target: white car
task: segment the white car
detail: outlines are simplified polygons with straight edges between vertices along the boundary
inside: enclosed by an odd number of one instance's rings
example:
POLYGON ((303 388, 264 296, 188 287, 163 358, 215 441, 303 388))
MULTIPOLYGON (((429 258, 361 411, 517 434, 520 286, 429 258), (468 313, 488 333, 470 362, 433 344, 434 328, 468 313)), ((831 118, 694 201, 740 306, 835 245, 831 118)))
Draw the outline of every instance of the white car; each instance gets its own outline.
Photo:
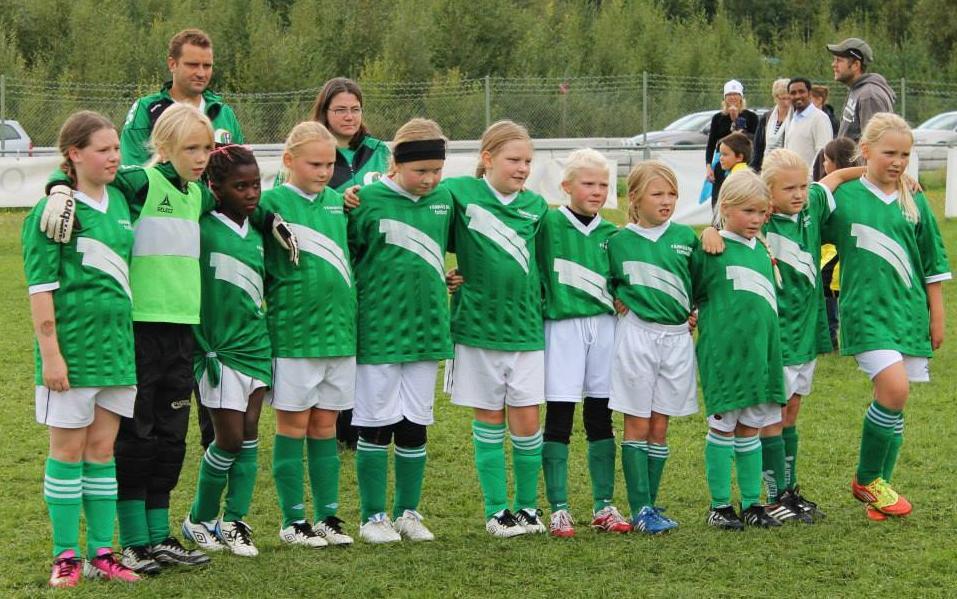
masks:
POLYGON ((28 156, 32 156, 33 150, 33 145, 31 139, 19 122, 12 120, 4 120, 0 126, 0 156, 7 157, 28 156))
POLYGON ((919 159, 919 170, 931 170, 944 168, 946 165, 948 145, 957 145, 957 111, 952 111, 939 114, 925 121, 913 130, 916 151, 919 159))

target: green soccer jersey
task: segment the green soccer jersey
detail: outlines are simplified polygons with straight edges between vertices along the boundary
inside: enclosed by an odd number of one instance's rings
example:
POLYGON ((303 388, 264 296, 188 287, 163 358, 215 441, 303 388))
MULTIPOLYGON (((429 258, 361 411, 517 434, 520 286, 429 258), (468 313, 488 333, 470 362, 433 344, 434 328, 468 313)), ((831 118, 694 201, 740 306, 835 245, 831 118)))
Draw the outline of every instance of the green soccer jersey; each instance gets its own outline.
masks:
POLYGON ((820 270, 821 254, 821 226, 834 203, 830 191, 816 182, 809 187, 807 203, 802 211, 794 215, 774 213, 764 228, 766 239, 774 254, 782 279, 782 285, 777 294, 783 362, 786 366, 810 362, 821 350, 830 351, 829 334, 820 335, 827 325, 820 270), (826 345, 818 347, 822 337, 826 345))
MULTIPOLYGON (((76 217, 81 224, 67 244, 58 244, 47 238, 39 229, 39 218, 46 204, 45 198, 38 203, 23 222, 22 243, 26 281, 31 293, 52 291, 58 344, 68 370, 68 379, 72 387, 93 387, 137 384, 132 327, 132 294, 130 289, 129 266, 133 244, 133 235, 129 209, 117 190, 108 188, 105 199, 98 203, 77 191, 76 217)), ((42 386, 42 361, 37 344, 35 350, 35 383, 42 386)))
MULTIPOLYGON (((341 194, 347 189, 356 185, 363 186, 373 183, 388 172, 391 153, 386 143, 381 140, 365 135, 355 150, 346 146, 337 148, 334 170, 328 185, 341 194)), ((273 186, 278 187, 285 181, 287 173, 282 168, 274 178, 273 186)))
POLYGON ((841 354, 850 355, 872 350, 889 349, 915 356, 930 356, 932 352, 929 336, 929 317, 925 284, 951 279, 946 252, 935 218, 923 193, 914 195, 920 218, 916 224, 905 220, 895 193, 888 197, 865 178, 840 185, 834 194, 835 207, 825 224, 824 238, 837 246, 841 267, 840 272, 841 354))
POLYGON ((219 363, 271 385, 271 348, 264 310, 264 252, 262 236, 247 219, 241 227, 220 212, 213 211, 200 219, 201 249, 200 261, 202 289, 201 322, 193 328, 198 346, 194 363, 197 382, 208 369, 212 381, 218 380, 219 363))
POLYGON ((252 219, 253 225, 260 226, 265 213, 278 213, 287 221, 298 239, 300 254, 298 267, 289 261, 288 254, 270 234, 264 237, 265 251, 267 320, 274 357, 317 358, 353 356, 356 350, 356 296, 347 243, 347 225, 342 196, 327 186, 320 194, 311 198, 290 184, 283 185, 263 192, 259 208, 252 219))
POLYGON ((771 261, 765 248, 755 239, 747 240, 728 231, 721 231, 726 240, 726 249, 721 255, 709 255, 699 248, 692 256, 692 278, 694 282, 694 300, 699 312, 697 353, 699 372, 707 414, 711 415, 764 403, 786 403, 775 285, 771 261))
POLYGON ((451 194, 442 186, 426 196, 418 197, 405 192, 390 179, 381 179, 360 190, 361 205, 349 214, 349 245, 353 262, 358 304, 357 333, 357 362, 366 364, 393 363, 445 359, 451 357, 451 341, 449 329, 449 302, 445 279, 444 260, 453 213, 451 194))
POLYGON ((670 221, 656 227, 646 228, 630 223, 608 241, 608 249, 612 286, 615 295, 641 320, 662 324, 680 324, 687 321, 691 312, 693 303, 691 269, 691 256, 700 244, 695 233, 690 227, 670 221))
POLYGON ((543 316, 547 321, 614 313, 613 300, 608 285, 607 240, 617 231, 617 227, 597 215, 587 226, 568 208, 563 206, 547 212, 537 244, 538 261, 543 290, 543 316))
POLYGON ((504 351, 530 351, 544 349, 540 279, 537 266, 536 239, 548 209, 545 199, 530 191, 521 191, 509 198, 501 198, 483 178, 459 177, 444 180, 442 186, 450 191, 454 200, 453 246, 464 283, 452 297, 452 334, 454 342, 475 347, 504 351))

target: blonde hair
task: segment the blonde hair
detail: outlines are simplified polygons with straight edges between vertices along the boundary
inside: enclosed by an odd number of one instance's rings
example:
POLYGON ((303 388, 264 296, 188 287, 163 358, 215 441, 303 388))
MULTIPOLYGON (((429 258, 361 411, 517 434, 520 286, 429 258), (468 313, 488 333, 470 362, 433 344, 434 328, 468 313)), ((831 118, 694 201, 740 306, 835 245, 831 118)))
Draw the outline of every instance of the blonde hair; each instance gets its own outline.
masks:
POLYGON ((157 120, 153 128, 150 139, 150 144, 154 154, 146 166, 152 166, 159 163, 161 153, 168 161, 173 153, 180 149, 186 137, 199 128, 205 131, 208 136, 211 150, 214 143, 214 134, 212 125, 208 117, 197 108, 191 105, 177 102, 165 110, 157 120))
POLYGON ((773 99, 777 101, 777 96, 781 94, 788 94, 788 85, 791 79, 784 78, 780 78, 775 80, 772 84, 771 90, 773 99))
POLYGON ((583 148, 573 151, 567 158, 563 169, 562 178, 562 182, 570 182, 575 180, 581 170, 588 169, 594 169, 603 172, 608 176, 609 170, 607 162, 602 154, 596 150, 589 148, 583 148))
POLYGON ((487 128, 481 138, 480 149, 480 159, 476 171, 476 177, 481 177, 485 175, 486 169, 481 158, 481 154, 488 152, 493 156, 499 152, 504 145, 512 141, 526 141, 531 147, 532 141, 526 128, 510 120, 502 120, 494 123, 487 128))
POLYGON ((307 144, 315 142, 326 142, 336 146, 336 139, 332 133, 323 125, 316 121, 303 121, 294 126, 286 138, 283 151, 293 156, 296 156, 301 147, 307 144))
MULTIPOLYGON (((767 209, 770 205, 770 191, 768 186, 762 178, 749 169, 733 172, 725 180, 720 189, 717 207, 719 211, 722 228, 724 228, 726 220, 725 210, 732 208, 742 207, 754 202, 761 202, 767 209)), ((782 286, 782 280, 775 256, 763 233, 759 232, 757 236, 758 241, 763 245, 771 261, 775 280, 778 287, 782 286)))
POLYGON ((650 184, 655 178, 661 178, 668 183, 676 194, 678 193, 678 183, 676 174, 668 165, 661 161, 655 160, 650 160, 639 163, 633 167, 627 178, 627 194, 629 201, 628 212, 629 222, 638 223, 638 204, 647 191, 650 184))
MULTIPOLYGON (((414 141, 433 140, 440 139, 447 142, 448 141, 438 123, 430 119, 416 117, 410 120, 401 126, 396 132, 393 139, 393 151, 398 144, 414 141)), ((390 174, 394 174, 397 166, 394 159, 394 156, 390 156, 389 163, 389 170, 390 174)))
MULTIPOLYGON (((904 119, 893 113, 881 112, 873 115, 864 129, 859 144, 858 159, 861 155, 860 147, 875 145, 887 132, 893 132, 905 134, 913 145, 913 133, 904 119)), ((902 213, 907 221, 913 223, 919 222, 919 212, 913 197, 903 175, 898 178, 898 198, 902 213)))
MULTIPOLYGON (((747 103, 745 98, 743 94, 740 94, 741 96, 739 112, 742 112, 747 109, 747 103)), ((725 99, 722 99, 721 108, 721 113, 728 114, 729 105, 725 99)))
POLYGON ((762 167, 761 178, 769 188, 774 186, 778 176, 782 171, 793 170, 801 170, 806 178, 809 176, 809 167, 802 157, 789 149, 778 148, 765 155, 762 167))

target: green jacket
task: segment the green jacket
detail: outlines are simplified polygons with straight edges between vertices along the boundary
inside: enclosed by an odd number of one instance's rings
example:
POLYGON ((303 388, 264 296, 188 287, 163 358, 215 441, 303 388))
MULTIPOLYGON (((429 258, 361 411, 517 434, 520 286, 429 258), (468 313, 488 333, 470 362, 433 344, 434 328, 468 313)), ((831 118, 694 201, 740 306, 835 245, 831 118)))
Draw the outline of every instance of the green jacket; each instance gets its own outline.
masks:
MULTIPOLYGON (((159 92, 141 98, 134 102, 126 117, 121 136, 121 165, 144 165, 150 158, 149 139, 155 122, 166 109, 175 103, 169 93, 171 82, 166 82, 159 92)), ((211 121, 215 132, 215 141, 219 143, 244 143, 244 137, 241 128, 233 110, 225 103, 219 94, 207 89, 203 93, 205 105, 204 111, 211 121)))

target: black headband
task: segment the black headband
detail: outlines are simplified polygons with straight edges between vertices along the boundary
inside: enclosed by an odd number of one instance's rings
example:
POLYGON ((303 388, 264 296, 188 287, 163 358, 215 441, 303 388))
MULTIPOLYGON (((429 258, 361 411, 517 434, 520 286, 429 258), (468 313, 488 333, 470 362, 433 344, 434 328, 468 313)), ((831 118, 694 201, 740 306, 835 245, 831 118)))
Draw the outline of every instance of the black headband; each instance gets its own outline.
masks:
POLYGON ((393 156, 396 164, 425 160, 445 160, 446 156, 446 143, 444 139, 430 139, 404 142, 397 144, 394 149, 393 156))

